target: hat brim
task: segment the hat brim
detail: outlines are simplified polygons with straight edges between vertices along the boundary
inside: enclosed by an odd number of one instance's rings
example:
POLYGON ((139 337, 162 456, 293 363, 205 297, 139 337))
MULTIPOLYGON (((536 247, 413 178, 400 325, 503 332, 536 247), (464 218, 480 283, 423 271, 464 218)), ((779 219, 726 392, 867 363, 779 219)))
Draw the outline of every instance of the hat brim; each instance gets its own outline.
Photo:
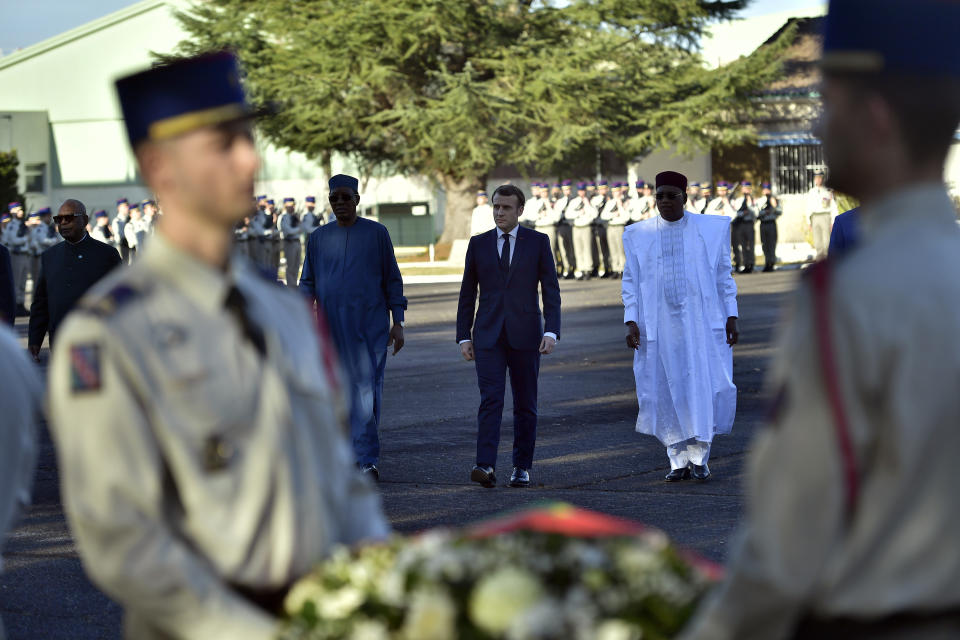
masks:
POLYGON ((239 121, 254 120, 275 115, 277 110, 275 105, 270 104, 254 108, 244 104, 231 103, 226 105, 181 114, 151 123, 148 129, 148 141, 155 141, 168 140, 201 128, 220 125, 239 121))

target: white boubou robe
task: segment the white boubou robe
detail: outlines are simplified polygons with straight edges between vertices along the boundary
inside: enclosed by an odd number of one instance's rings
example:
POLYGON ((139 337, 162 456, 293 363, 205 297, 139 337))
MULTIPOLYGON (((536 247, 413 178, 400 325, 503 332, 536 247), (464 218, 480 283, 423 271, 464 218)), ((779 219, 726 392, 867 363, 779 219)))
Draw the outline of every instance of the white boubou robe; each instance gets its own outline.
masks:
POLYGON ((624 234, 626 265, 622 280, 622 296, 625 309, 624 322, 633 321, 638 325, 641 337, 640 347, 635 353, 633 364, 639 408, 635 431, 655 436, 669 448, 685 441, 711 442, 714 435, 731 432, 736 407, 736 389, 732 379, 732 349, 726 342, 726 319, 738 315, 737 288, 731 273, 730 246, 730 218, 714 215, 694 215, 687 211, 681 221, 670 223, 659 216, 628 226, 624 234))

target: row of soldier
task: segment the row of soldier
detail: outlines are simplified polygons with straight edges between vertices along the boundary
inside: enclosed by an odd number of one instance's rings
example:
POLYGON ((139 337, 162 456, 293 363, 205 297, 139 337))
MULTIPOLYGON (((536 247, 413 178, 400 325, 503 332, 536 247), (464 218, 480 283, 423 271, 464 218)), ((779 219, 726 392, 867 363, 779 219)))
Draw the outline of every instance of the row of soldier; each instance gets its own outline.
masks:
POLYGON ((39 270, 40 255, 47 249, 60 242, 61 238, 52 219, 51 208, 43 208, 26 215, 24 207, 18 202, 12 202, 8 204, 8 211, 0 216, 0 244, 6 247, 10 254, 13 276, 17 315, 29 315, 25 305, 25 294, 28 277, 36 278, 39 270))
MULTIPOLYGON (((575 195, 571 179, 553 184, 531 182, 531 196, 520 219, 520 224, 547 234, 550 239, 559 274, 566 279, 620 278, 626 265, 622 235, 626 226, 657 215, 653 184, 640 180, 634 182, 635 195, 631 196, 629 182, 577 182, 575 195)), ((761 241, 765 260, 764 271, 772 271, 776 263, 777 219, 782 213, 781 203, 772 193, 770 183, 763 183, 760 197, 753 196, 751 182, 744 181, 735 186, 722 181, 717 183, 717 196, 711 197, 711 184, 692 182, 688 190, 688 210, 701 214, 723 215, 731 218, 731 241, 736 271, 746 273, 753 272, 755 259, 755 224, 759 220, 761 241)), ((485 192, 480 191, 471 221, 471 236, 493 229, 492 209, 485 192)))
POLYGON ((238 251, 249 258, 273 277, 277 277, 282 256, 286 266, 285 280, 289 287, 297 287, 303 244, 311 233, 325 222, 325 212, 316 210, 316 196, 306 196, 303 211, 298 211, 294 197, 284 197, 283 210, 278 213, 274 200, 260 194, 256 199, 256 211, 238 223, 235 229, 235 240, 238 251))

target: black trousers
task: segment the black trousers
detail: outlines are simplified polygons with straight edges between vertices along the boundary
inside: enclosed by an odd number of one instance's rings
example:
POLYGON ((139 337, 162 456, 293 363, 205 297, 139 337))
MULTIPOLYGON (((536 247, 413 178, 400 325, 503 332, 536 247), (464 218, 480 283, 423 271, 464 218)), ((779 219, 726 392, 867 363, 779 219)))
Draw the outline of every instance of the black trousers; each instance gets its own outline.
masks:
POLYGON ((739 269, 741 267, 747 271, 752 271, 755 263, 755 233, 753 223, 740 220, 734 220, 731 224, 731 233, 735 267, 739 269))
POLYGON ((762 249, 764 255, 765 265, 765 269, 771 269, 777 263, 776 253, 776 249, 778 238, 777 221, 760 222, 760 234, 762 249))

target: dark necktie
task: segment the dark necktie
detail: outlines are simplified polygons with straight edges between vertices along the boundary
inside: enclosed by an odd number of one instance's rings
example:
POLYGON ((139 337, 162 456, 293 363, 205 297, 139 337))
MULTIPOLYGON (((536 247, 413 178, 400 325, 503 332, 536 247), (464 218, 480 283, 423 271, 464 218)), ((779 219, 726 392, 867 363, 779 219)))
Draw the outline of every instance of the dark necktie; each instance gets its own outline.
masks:
POLYGON ((504 274, 508 273, 510 261, 510 234, 503 234, 503 246, 500 258, 500 269, 504 274))
POLYGON ((233 314, 240 324, 243 334, 253 345, 261 356, 266 354, 266 345, 263 333, 259 326, 250 318, 247 312, 247 303, 245 298, 241 291, 234 285, 229 290, 224 304, 225 308, 233 314))

